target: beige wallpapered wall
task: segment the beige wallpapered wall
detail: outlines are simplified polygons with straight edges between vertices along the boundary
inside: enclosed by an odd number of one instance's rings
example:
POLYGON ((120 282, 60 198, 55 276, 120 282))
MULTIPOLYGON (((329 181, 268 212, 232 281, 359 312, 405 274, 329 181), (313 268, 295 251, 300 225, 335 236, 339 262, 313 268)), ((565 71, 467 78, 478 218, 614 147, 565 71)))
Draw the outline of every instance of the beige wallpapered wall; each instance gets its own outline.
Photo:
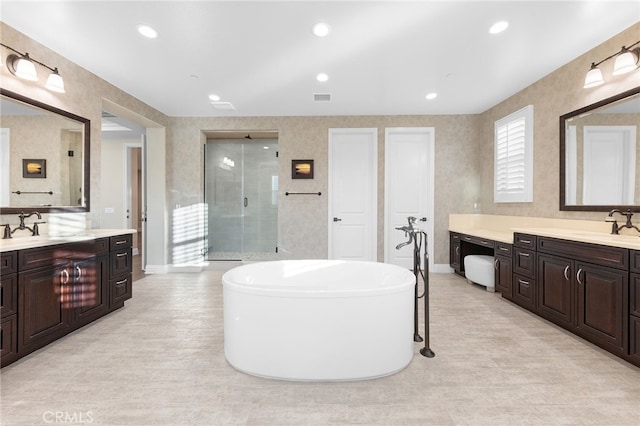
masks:
MULTIPOLYGON (((201 203, 203 199, 203 162, 204 130, 275 130, 279 132, 280 153, 279 244, 294 257, 327 257, 327 197, 301 198, 284 197, 284 191, 320 191, 326 194, 327 180, 328 129, 348 127, 378 127, 379 167, 378 188, 378 257, 382 259, 384 132, 385 127, 421 126, 435 128, 435 264, 448 264, 448 213, 473 213, 473 203, 479 202, 482 213, 601 220, 602 213, 559 212, 558 204, 558 116, 636 86, 640 85, 640 71, 611 79, 605 85, 592 89, 582 89, 583 80, 591 62, 599 60, 640 38, 640 22, 482 114, 470 116, 342 116, 320 117, 253 117, 169 118, 135 98, 1 23, 1 42, 26 52, 46 63, 55 64, 64 75, 67 94, 54 94, 42 88, 44 81, 36 84, 19 80, 10 75, 4 66, 0 71, 0 86, 90 119, 92 144, 91 161, 91 206, 100 206, 100 123, 103 98, 167 128, 167 189, 169 221, 173 207, 201 203), (529 104, 535 107, 534 203, 497 205, 493 203, 493 121, 529 104), (295 158, 314 158, 316 167, 314 180, 290 180, 290 160, 295 158)), ((99 216, 93 207, 88 217, 99 227, 99 216)), ((611 63, 602 66, 605 78, 609 77, 611 63)))

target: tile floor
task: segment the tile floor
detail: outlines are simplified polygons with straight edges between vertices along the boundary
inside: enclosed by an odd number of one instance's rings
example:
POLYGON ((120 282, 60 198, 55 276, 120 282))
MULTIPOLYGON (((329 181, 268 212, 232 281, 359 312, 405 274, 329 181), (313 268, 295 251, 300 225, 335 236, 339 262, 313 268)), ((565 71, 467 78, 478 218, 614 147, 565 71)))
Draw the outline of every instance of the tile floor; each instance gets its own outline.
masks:
POLYGON ((431 276, 431 346, 437 356, 430 360, 418 354, 421 344, 415 344, 416 355, 407 368, 392 376, 373 380, 336 383, 309 383, 278 381, 253 377, 234 370, 224 359, 222 313, 221 270, 212 267, 201 274, 147 275, 134 283, 134 295, 125 307, 1 370, 1 425, 91 424, 110 425, 455 425, 640 425, 640 369, 617 358, 457 276, 436 273, 431 276))

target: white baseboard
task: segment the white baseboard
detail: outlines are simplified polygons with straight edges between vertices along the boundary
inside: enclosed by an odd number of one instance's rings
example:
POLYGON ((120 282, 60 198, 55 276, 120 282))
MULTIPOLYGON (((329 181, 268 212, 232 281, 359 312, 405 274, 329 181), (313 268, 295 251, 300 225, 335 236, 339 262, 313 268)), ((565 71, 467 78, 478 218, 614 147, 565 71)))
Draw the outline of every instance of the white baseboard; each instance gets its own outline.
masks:
POLYGON ((202 272, 207 263, 201 263, 199 264, 195 264, 173 265, 169 265, 168 272, 173 273, 197 273, 202 272))
POLYGON ((165 274, 169 271, 167 265, 151 265, 147 264, 145 267, 144 272, 147 274, 165 274))

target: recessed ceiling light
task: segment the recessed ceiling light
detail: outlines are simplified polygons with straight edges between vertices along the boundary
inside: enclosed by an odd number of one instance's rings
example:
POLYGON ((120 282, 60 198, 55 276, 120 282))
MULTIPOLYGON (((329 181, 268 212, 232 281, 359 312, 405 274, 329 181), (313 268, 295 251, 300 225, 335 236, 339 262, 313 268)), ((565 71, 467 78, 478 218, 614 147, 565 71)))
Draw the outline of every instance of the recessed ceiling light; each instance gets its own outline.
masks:
POLYGON ((210 94, 209 97, 210 101, 216 102, 220 100, 220 96, 219 96, 215 94, 210 94))
POLYGON ((328 24, 324 23, 320 22, 322 23, 318 23, 313 26, 313 34, 319 37, 324 37, 329 34, 330 30, 330 26, 328 24))
POLYGON ((424 97, 428 100, 432 100, 436 98, 437 97, 437 93, 433 92, 431 93, 429 93, 424 97))
POLYGON ((499 21, 494 24, 490 27, 489 32, 491 34, 496 34, 500 33, 504 31, 508 28, 509 24, 507 21, 499 21))
POLYGON ((151 26, 143 25, 142 24, 137 26, 138 32, 145 37, 153 39, 157 37, 158 35, 157 31, 150 27, 151 26))
POLYGON ((328 81, 329 77, 326 73, 318 73, 316 77, 317 81, 321 82, 325 82, 328 81))

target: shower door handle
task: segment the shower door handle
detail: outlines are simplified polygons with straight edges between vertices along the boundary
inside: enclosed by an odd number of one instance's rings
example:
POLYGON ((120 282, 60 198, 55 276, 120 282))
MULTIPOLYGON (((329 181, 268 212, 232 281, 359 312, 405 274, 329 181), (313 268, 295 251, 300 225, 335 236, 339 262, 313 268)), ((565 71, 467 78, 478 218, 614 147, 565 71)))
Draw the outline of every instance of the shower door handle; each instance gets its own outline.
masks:
POLYGON ((244 206, 245 208, 248 207, 248 198, 246 197, 244 197, 244 206))

